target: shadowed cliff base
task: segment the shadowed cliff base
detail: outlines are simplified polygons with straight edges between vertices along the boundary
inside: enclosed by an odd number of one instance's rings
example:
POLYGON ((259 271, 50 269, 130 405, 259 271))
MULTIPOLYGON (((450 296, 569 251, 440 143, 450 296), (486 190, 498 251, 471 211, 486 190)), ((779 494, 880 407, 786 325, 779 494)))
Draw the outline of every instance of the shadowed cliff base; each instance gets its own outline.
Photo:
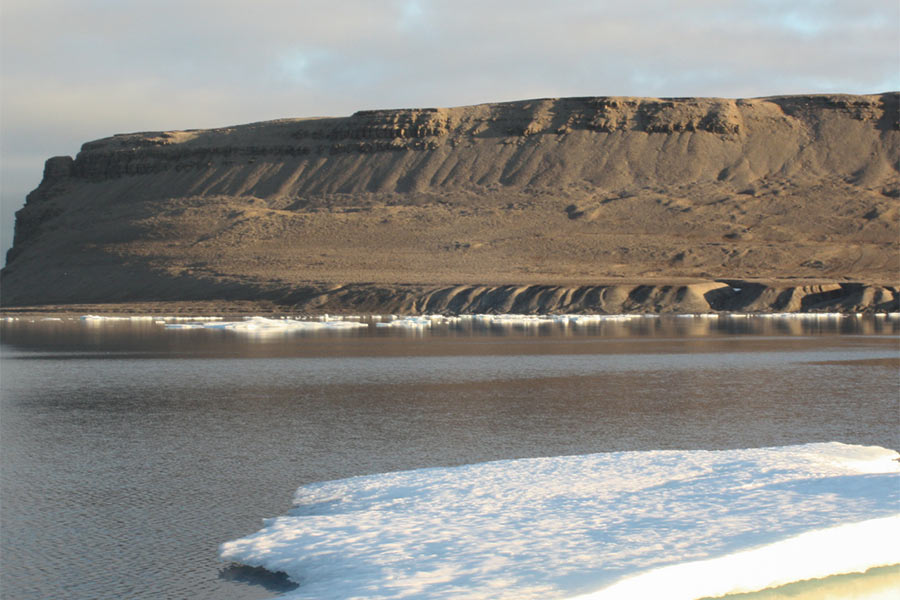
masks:
POLYGON ((897 311, 900 279, 900 136, 897 92, 866 96, 798 96, 742 100, 704 99, 590 98, 545 99, 457 108, 363 111, 346 118, 290 119, 211 130, 124 134, 85 144, 77 157, 48 159, 43 180, 17 215, 15 242, 2 273, 2 306, 131 302, 253 302, 305 311, 434 312, 897 311))

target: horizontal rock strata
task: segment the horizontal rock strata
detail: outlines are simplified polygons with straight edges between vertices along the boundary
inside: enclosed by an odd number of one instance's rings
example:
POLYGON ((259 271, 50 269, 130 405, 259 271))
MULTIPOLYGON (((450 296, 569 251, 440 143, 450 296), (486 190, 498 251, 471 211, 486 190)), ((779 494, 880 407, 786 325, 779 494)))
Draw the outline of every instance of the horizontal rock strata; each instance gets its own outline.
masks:
POLYGON ((745 99, 561 98, 449 108, 362 111, 345 118, 289 119, 216 129, 123 134, 85 144, 78 156, 48 159, 43 180, 17 215, 15 240, 2 273, 0 300, 5 307, 26 304, 262 298, 289 305, 371 307, 399 311, 534 311, 881 310, 895 302, 900 250, 900 136, 897 92, 864 96, 832 95, 745 99), (753 281, 736 292, 719 291, 730 281, 753 281))

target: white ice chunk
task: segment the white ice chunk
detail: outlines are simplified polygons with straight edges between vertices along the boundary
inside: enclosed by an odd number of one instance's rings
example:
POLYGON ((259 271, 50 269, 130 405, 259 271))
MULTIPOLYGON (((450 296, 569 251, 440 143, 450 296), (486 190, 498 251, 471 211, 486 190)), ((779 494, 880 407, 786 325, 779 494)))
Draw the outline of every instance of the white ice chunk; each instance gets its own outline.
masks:
POLYGON ((117 321, 152 321, 159 318, 152 315, 119 316, 91 315, 84 315, 79 318, 83 321, 90 322, 117 321))
POLYGON ((748 450, 624 452, 550 458, 520 459, 449 468, 438 468, 365 476, 304 486, 296 492, 295 507, 288 515, 268 520, 261 532, 221 545, 221 558, 285 573, 301 586, 283 597, 294 599, 394 598, 547 599, 581 596, 595 600, 614 598, 689 598, 752 590, 809 577, 817 577, 900 562, 900 468, 897 451, 830 443, 748 450))
POLYGON ((220 316, 167 316, 160 319, 167 321, 220 321, 224 320, 224 317, 220 316))
POLYGON ((435 321, 427 317, 406 316, 408 317, 395 317, 388 321, 384 322, 376 322, 376 327, 381 328, 410 329, 426 329, 432 327, 435 321))
POLYGON ((357 321, 329 320, 317 320, 313 321, 282 318, 270 318, 258 316, 244 318, 240 321, 204 321, 181 323, 169 323, 165 325, 166 329, 195 329, 224 330, 242 333, 251 333, 255 335, 266 334, 281 334, 294 331, 337 330, 367 328, 368 324, 357 321))

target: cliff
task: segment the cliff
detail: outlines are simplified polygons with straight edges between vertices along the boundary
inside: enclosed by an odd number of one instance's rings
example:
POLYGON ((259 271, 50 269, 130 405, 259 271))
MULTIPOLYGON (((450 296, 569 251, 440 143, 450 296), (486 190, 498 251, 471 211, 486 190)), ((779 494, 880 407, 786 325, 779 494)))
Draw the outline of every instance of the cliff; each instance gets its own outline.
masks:
POLYGON ((49 158, 42 181, 17 216, 15 239, 0 281, 2 305, 209 300, 264 300, 299 309, 440 310, 604 311, 635 310, 896 310, 900 241, 900 134, 897 92, 866 96, 793 96, 739 100, 721 99, 575 98, 535 100, 457 108, 362 111, 346 118, 290 119, 217 129, 126 134, 87 143, 76 157, 49 158))

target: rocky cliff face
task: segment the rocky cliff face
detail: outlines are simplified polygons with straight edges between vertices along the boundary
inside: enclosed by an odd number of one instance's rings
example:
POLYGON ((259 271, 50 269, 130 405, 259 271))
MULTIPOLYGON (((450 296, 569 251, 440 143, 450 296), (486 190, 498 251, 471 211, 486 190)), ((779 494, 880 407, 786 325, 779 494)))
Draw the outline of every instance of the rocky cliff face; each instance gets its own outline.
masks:
MULTIPOLYGON (((743 100, 711 99, 585 98, 547 99, 457 108, 361 111, 347 118, 291 119, 211 130, 123 134, 85 144, 78 156, 48 159, 43 180, 17 216, 16 235, 2 277, 2 304, 269 297, 298 302, 302 291, 364 286, 422 292, 456 286, 518 287, 652 286, 656 289, 713 280, 753 280, 776 290, 822 285, 874 285, 874 299, 898 283, 898 217, 900 142, 897 92, 870 96, 797 96, 743 100)), ((596 304, 571 307, 580 310, 629 310, 630 304, 596 304)), ((672 298, 657 305, 632 302, 634 310, 655 310, 679 304, 672 298)), ((521 310, 555 310, 563 305, 539 304, 521 310)), ((775 300, 758 309, 775 310, 775 300)), ((869 298, 871 307, 888 305, 869 298)))

